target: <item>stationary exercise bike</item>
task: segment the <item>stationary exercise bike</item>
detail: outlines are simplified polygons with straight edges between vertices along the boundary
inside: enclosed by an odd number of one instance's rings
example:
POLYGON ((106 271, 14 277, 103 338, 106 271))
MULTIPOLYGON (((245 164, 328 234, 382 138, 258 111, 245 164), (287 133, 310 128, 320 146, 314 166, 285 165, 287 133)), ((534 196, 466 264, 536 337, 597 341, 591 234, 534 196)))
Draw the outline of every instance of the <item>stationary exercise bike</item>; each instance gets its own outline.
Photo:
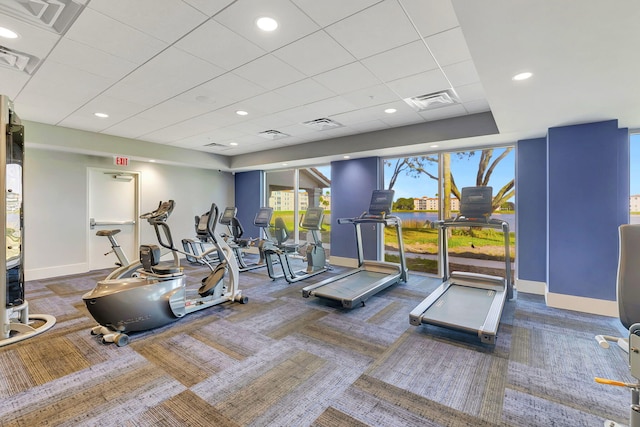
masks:
POLYGON ((324 209, 320 207, 309 207, 300 224, 301 228, 311 232, 312 237, 312 241, 307 243, 305 257, 308 265, 305 270, 295 271, 290 260, 290 256, 298 251, 301 245, 286 243, 289 234, 284 222, 281 218, 276 218, 275 223, 275 237, 276 241, 265 242, 263 248, 269 276, 274 280, 284 276, 285 280, 289 283, 294 283, 327 271, 331 268, 326 263, 326 254, 318 233, 321 229, 324 215, 324 209), (273 267, 277 259, 282 267, 283 275, 277 275, 273 267))
MULTIPOLYGON (((99 324, 90 331, 95 335, 100 335, 103 343, 115 342, 118 346, 125 346, 129 340, 128 333, 148 330, 163 326, 179 319, 187 314, 229 301, 244 303, 248 301, 237 288, 239 275, 238 266, 230 248, 215 232, 215 226, 219 213, 217 206, 213 203, 209 212, 201 217, 199 228, 206 229, 214 246, 211 251, 217 250, 221 258, 221 262, 214 266, 206 262, 212 272, 201 283, 195 294, 186 288, 186 279, 177 254, 187 254, 175 247, 167 221, 175 205, 173 200, 161 202, 157 210, 143 216, 154 228, 159 244, 170 251, 173 256, 173 262, 160 264, 160 248, 155 245, 141 245, 140 250, 140 267, 137 272, 138 276, 103 280, 99 282, 93 290, 83 295, 83 299, 90 313, 99 324)), ((204 253, 198 257, 204 260, 208 254, 204 253)))
POLYGON ((229 233, 227 236, 227 242, 235 254, 239 267, 239 271, 243 272, 261 268, 266 266, 264 250, 264 246, 265 242, 272 242, 273 238, 270 233, 269 228, 273 212, 273 208, 267 207, 261 207, 256 215, 254 219, 254 226, 263 230, 266 239, 254 238, 244 238, 244 229, 236 215, 237 211, 237 207, 227 207, 220 219, 220 224, 227 226, 229 233), (256 244, 258 242, 259 261, 247 264, 244 259, 244 249, 248 248, 256 244))

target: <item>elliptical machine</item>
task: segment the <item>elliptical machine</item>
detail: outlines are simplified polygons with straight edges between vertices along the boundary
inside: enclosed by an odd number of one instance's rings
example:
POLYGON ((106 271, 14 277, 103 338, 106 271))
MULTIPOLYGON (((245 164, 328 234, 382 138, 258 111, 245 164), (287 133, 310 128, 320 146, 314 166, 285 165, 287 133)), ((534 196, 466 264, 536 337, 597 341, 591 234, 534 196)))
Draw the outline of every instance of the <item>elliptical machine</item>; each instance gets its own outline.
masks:
POLYGON ((90 313, 99 324, 90 331, 94 335, 100 335, 103 343, 115 342, 119 346, 125 346, 129 340, 127 333, 149 330, 174 322, 187 314, 229 301, 234 302, 247 303, 248 299, 237 288, 239 275, 238 266, 230 248, 215 232, 215 226, 219 213, 217 206, 213 202, 209 213, 201 216, 199 228, 206 230, 214 246, 210 251, 218 251, 222 261, 214 267, 206 261, 207 251, 197 257, 205 261, 212 271, 201 283, 196 295, 189 295, 186 285, 186 277, 180 264, 178 254, 188 255, 175 247, 167 221, 175 205, 173 200, 162 202, 154 212, 140 216, 153 226, 160 245, 170 250, 173 256, 173 262, 160 264, 160 248, 155 245, 140 245, 140 258, 141 268, 137 271, 138 277, 126 277, 99 281, 95 288, 82 297, 90 313))

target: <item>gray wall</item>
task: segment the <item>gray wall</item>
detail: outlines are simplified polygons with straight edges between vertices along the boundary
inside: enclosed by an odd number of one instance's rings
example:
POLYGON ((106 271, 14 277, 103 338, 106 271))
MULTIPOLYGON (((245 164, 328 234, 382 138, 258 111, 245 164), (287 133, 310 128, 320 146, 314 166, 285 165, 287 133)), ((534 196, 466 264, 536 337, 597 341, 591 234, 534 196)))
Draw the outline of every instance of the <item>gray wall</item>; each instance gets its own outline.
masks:
MULTIPOLYGON (((24 193, 25 257, 26 279, 30 280, 88 271, 88 251, 87 244, 88 204, 87 169, 91 167, 121 169, 113 165, 113 157, 103 157, 34 148, 27 144, 24 169, 25 183, 24 193)), ((193 217, 208 210, 213 201, 221 207, 234 204, 234 180, 231 174, 213 170, 131 161, 130 166, 122 169, 140 172, 140 212, 147 212, 156 208, 160 200, 172 199, 176 200, 176 207, 169 221, 174 238, 178 243, 183 237, 194 237, 193 217)), ((145 221, 140 226, 140 242, 155 243, 157 239, 152 229, 145 221)))

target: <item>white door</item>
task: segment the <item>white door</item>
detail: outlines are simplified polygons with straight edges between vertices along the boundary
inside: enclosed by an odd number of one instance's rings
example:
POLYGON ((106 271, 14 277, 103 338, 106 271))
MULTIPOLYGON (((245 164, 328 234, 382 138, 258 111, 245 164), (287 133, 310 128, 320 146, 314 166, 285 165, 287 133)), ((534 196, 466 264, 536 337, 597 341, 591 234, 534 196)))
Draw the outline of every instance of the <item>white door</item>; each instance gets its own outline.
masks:
POLYGON ((88 174, 89 186, 89 209, 88 234, 89 266, 90 270, 115 267, 118 260, 115 253, 108 253, 111 249, 111 245, 107 237, 95 235, 98 231, 119 229, 121 231, 114 236, 129 261, 133 261, 138 258, 138 220, 137 215, 138 197, 138 174, 129 172, 104 170, 90 168, 88 174))

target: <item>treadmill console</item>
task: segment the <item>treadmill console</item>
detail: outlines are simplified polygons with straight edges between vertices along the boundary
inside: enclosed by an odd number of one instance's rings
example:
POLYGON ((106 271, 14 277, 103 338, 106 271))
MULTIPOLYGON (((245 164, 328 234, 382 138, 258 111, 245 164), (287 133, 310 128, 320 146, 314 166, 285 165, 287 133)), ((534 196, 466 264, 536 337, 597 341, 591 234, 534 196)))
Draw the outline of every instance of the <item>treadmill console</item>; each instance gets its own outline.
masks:
POLYGON ((488 186, 479 186, 477 187, 465 187, 461 189, 460 215, 470 219, 488 219, 491 215, 493 210, 492 201, 492 187, 488 186))
POLYGON ((368 215, 377 216, 386 216, 390 214, 392 207, 394 194, 394 190, 373 190, 372 196, 368 212, 368 215))

